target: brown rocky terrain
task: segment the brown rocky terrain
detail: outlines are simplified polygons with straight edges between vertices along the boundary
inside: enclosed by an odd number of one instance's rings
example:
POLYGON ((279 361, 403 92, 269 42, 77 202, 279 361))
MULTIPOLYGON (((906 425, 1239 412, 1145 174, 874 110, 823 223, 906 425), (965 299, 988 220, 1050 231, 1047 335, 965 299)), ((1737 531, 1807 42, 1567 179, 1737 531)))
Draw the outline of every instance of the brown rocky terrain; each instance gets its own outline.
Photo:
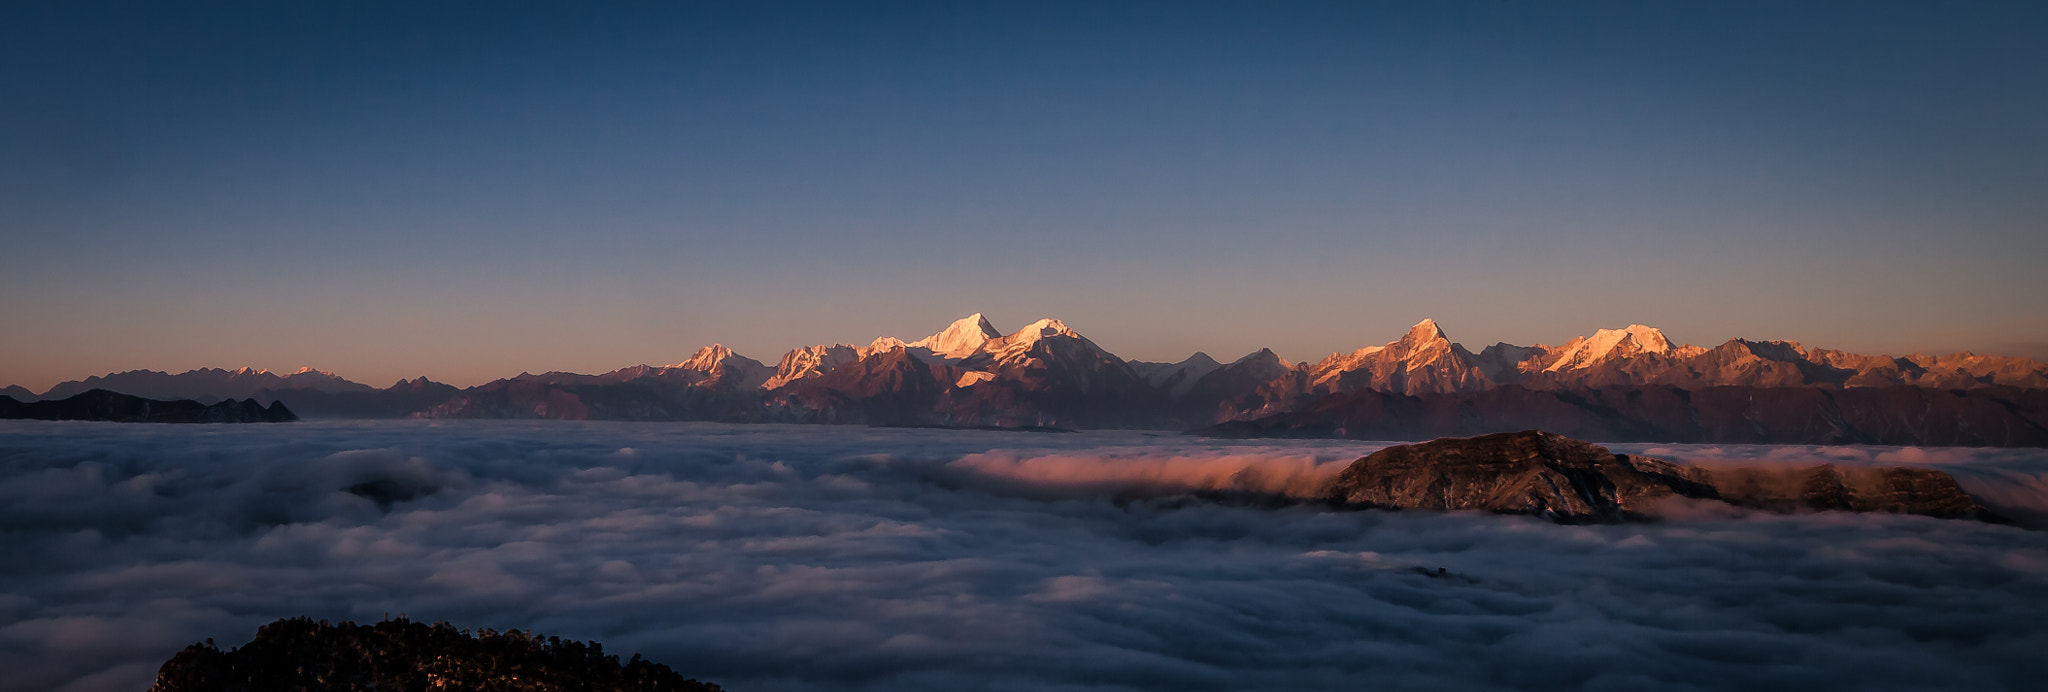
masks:
POLYGON ((1562 523, 1613 522, 1656 518, 1664 502, 1679 496, 1777 512, 1830 511, 1884 512, 2001 522, 2005 521, 1970 498, 1946 472, 1910 467, 1846 468, 1830 464, 1789 468, 1765 466, 1708 469, 1642 456, 1613 454, 1606 448, 1547 432, 1524 431, 1393 446, 1355 461, 1331 480, 1321 493, 1323 500, 1348 508, 1472 510, 1541 516, 1562 523))
POLYGON ((1717 498, 1705 471, 1651 458, 1612 454, 1605 448, 1553 434, 1531 431, 1394 446, 1361 458, 1340 472, 1324 490, 1324 498, 1346 506, 1391 509, 1469 510, 1538 515, 1563 523, 1606 522, 1649 518, 1655 502, 1674 496, 1717 498))

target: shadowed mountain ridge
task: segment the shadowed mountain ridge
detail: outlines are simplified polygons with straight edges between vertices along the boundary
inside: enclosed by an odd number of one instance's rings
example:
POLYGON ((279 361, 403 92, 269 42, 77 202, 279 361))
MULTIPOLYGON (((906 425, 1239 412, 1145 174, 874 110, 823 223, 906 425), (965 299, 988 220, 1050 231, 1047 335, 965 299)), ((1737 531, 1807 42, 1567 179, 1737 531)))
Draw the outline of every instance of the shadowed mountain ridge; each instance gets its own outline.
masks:
POLYGON ((1434 320, 1424 320, 1393 341, 1294 364, 1265 349, 1223 364, 1200 352, 1177 364, 1125 361, 1057 319, 1040 320, 1006 335, 977 313, 919 340, 880 337, 867 346, 819 345, 793 349, 771 366, 714 344, 671 366, 638 365, 596 375, 557 372, 526 374, 460 389, 418 378, 378 390, 309 368, 284 377, 253 370, 200 370, 176 375, 138 370, 85 381, 126 382, 168 398, 198 398, 224 388, 263 385, 249 394, 278 400, 309 417, 525 418, 1023 427, 1180 429, 1216 425, 1215 434, 1301 436, 1464 434, 1518 429, 1532 423, 1598 439, 1727 442, 1757 441, 2024 446, 2048 444, 2033 391, 2048 390, 2048 365, 2026 359, 1968 354, 1879 356, 1809 348, 1795 342, 1732 340, 1712 348, 1673 343, 1652 326, 1603 329, 1560 346, 1495 344, 1476 353, 1453 341, 1434 320))

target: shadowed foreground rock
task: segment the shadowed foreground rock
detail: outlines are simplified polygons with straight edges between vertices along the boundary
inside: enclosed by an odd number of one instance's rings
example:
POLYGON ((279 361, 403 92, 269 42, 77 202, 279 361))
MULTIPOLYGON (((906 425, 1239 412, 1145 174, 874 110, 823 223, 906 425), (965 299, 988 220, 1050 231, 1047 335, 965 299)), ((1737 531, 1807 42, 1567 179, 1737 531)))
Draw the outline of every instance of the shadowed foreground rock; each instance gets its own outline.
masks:
POLYGON ((1842 468, 1831 464, 1789 468, 1753 467, 1710 470, 1642 456, 1612 454, 1607 448, 1545 432, 1529 430, 1390 447, 1354 461, 1325 487, 1322 498, 1342 506, 1391 509, 1477 510, 1543 516, 1564 524, 1654 519, 1659 505, 1675 497, 1711 500, 1776 512, 1829 511, 1888 512, 1998 522, 2005 520, 1977 504, 1945 472, 1913 468, 1842 468))
POLYGON ((515 630, 502 633, 482 630, 474 636, 445 623, 429 625, 400 618, 372 625, 330 624, 297 617, 262 626, 250 644, 223 652, 209 642, 188 647, 163 665, 151 692, 387 691, 464 690, 499 692, 720 692, 720 686, 685 678, 666 666, 643 660, 637 655, 622 665, 617 656, 604 654, 601 644, 545 638, 515 630))
POLYGON ((0 419, 63 420, 120 422, 187 423, 223 423, 290 422, 299 417, 277 400, 266 409, 254 399, 226 400, 210 405, 191 400, 160 401, 99 389, 95 389, 60 400, 23 403, 10 397, 0 396, 0 419))

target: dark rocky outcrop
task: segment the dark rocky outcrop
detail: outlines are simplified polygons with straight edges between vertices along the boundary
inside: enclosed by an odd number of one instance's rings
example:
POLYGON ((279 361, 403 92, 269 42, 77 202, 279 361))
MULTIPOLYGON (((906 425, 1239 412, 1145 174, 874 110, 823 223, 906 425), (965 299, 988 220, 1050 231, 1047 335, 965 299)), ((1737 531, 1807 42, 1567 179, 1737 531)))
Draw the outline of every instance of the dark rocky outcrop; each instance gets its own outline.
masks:
POLYGON ((1564 523, 1607 522, 1649 518, 1652 503, 1676 495, 1699 498, 1718 498, 1704 470, 1652 458, 1613 454, 1603 447, 1549 433, 1529 431, 1394 446, 1361 458, 1339 473, 1325 489, 1324 498, 1346 506, 1395 509, 1471 510, 1539 515, 1564 523))
POLYGON ((1393 446, 1357 460, 1332 479, 1320 494, 1326 502, 1349 508, 1473 510, 1542 516, 1561 523, 1601 523, 1655 518, 1662 503, 1675 497, 1714 501, 1775 512, 1826 511, 1886 512, 2000 522, 2004 519, 1977 504, 1945 472, 1915 468, 1846 468, 1833 465, 1708 469, 1642 456, 1613 454, 1606 448, 1546 432, 1525 431, 1393 446))
POLYGON ((576 690, 619 692, 718 692, 720 686, 686 678, 667 667, 634 656, 627 663, 603 652, 602 644, 567 641, 513 630, 501 633, 483 629, 474 635, 444 623, 429 625, 400 618, 368 626, 344 622, 336 626, 299 617, 264 625, 249 644, 223 652, 210 641, 186 647, 163 665, 150 692, 265 692, 274 690, 325 691, 383 690, 409 692, 445 689, 514 692, 576 690))
POLYGON ((0 396, 0 419, 60 420, 169 423, 240 423, 297 421, 298 417, 281 402, 274 401, 269 407, 261 406, 255 399, 227 400, 210 405, 191 400, 161 401, 96 389, 59 400, 48 400, 24 403, 9 397, 0 396))
POLYGON ((1843 511, 1905 513, 1945 518, 2003 522, 2002 518, 1986 510, 1964 492, 1953 477, 1939 470, 1905 467, 1866 468, 1824 464, 1816 466, 1788 468, 1754 467, 1722 468, 1711 471, 1711 478, 1722 499, 1732 504, 1776 511, 1843 511))

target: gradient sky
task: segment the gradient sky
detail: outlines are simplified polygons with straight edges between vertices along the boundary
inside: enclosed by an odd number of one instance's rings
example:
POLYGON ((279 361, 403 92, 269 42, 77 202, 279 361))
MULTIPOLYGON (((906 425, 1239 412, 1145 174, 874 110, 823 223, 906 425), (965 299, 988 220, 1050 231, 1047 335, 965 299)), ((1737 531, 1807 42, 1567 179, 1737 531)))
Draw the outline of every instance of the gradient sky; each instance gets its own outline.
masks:
POLYGON ((115 370, 314 366, 378 385, 421 374, 463 386, 518 373, 677 362, 714 340, 766 362, 797 345, 921 336, 976 310, 1006 329, 1054 315, 1124 357, 1174 361, 1199 348, 1226 360, 1263 346, 1296 360, 1388 341, 1425 316, 1466 345, 1548 342, 1639 321, 1703 346, 1738 336, 1880 353, 1965 351, 2048 357, 2048 3, 1817 3, 785 4, 651 5, 604 9, 500 3, 19 3, 0 4, 0 381, 33 388, 115 370))

